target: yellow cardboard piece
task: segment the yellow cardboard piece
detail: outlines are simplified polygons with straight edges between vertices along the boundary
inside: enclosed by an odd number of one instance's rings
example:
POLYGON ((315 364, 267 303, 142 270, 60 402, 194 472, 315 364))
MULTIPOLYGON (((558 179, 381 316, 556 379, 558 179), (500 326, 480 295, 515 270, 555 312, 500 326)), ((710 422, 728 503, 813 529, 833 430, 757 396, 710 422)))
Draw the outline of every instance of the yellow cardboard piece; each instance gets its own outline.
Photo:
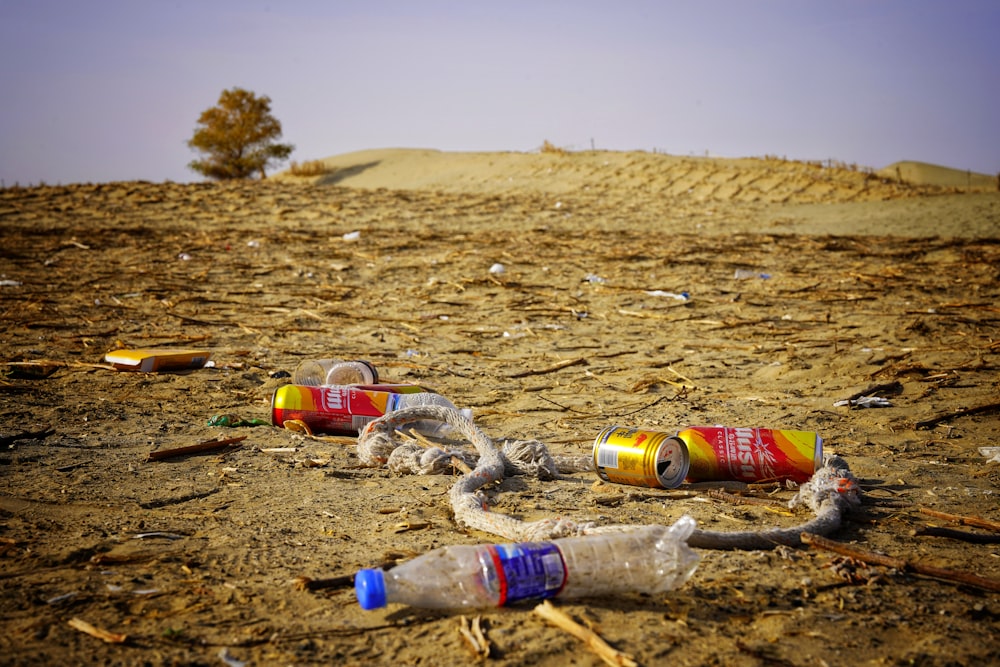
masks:
POLYGON ((112 364, 117 370, 147 372, 155 372, 197 369, 203 367, 207 362, 211 355, 210 351, 199 349, 143 348, 144 349, 122 349, 113 351, 106 354, 105 361, 112 364))

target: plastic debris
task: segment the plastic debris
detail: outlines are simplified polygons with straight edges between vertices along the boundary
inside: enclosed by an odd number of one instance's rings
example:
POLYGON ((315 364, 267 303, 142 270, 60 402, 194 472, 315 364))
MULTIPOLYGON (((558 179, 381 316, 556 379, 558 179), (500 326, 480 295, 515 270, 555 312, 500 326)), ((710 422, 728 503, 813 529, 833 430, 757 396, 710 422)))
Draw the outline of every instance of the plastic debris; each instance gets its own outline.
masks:
POLYGON ((50 606, 57 605, 62 603, 73 599, 78 595, 78 591, 71 592, 55 596, 46 600, 45 603, 50 606))
POLYGON ((261 419, 245 419, 233 414, 223 414, 221 415, 216 415, 210 418, 207 423, 208 426, 235 427, 243 427, 264 426, 271 425, 269 421, 261 419))
POLYGON ((845 406, 857 408, 880 408, 893 407, 890 400, 882 397, 874 396, 864 396, 856 399, 847 399, 838 401, 833 404, 836 407, 843 407, 845 406))
POLYGON ((980 454, 987 458, 987 463, 994 463, 992 462, 1000 463, 1000 446, 990 446, 986 447, 979 447, 978 450, 980 454))
POLYGON ((227 647, 223 647, 218 654, 219 659, 227 665, 227 667, 244 667, 247 663, 244 661, 239 660, 231 656, 227 647))
POLYGON ((589 274, 584 278, 583 282, 588 282, 592 284, 603 284, 607 282, 605 278, 602 277, 595 274, 589 274))
POLYGON ((489 268, 489 273, 494 275, 498 275, 502 274, 506 272, 506 267, 501 263, 495 263, 489 268))
POLYGON ((689 301, 691 297, 689 293, 685 291, 680 293, 676 293, 659 290, 651 290, 649 291, 645 291, 645 294, 656 297, 671 298, 681 301, 689 301))
POLYGON ((361 236, 361 231, 353 231, 346 233, 342 237, 344 241, 352 241, 359 240, 361 236))
POLYGON ((739 280, 743 280, 757 278, 764 280, 770 279, 771 275, 767 273, 762 273, 754 270, 738 269, 734 273, 734 279, 739 280))

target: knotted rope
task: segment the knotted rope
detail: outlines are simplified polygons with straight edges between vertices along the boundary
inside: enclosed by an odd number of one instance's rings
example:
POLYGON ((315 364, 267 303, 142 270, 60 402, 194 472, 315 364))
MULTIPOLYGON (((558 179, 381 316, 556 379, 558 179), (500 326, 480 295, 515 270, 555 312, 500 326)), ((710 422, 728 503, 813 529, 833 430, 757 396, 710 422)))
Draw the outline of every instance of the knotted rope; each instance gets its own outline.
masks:
MULTIPOLYGON (((638 526, 626 525, 598 526, 592 523, 559 518, 527 522, 505 515, 491 512, 478 492, 485 486, 503 479, 504 475, 528 474, 551 480, 561 473, 594 470, 590 457, 552 457, 544 445, 537 441, 504 440, 499 446, 472 422, 457 411, 447 407, 430 405, 407 408, 390 413, 368 424, 358 439, 358 455, 363 463, 374 466, 387 465, 391 471, 401 474, 437 474, 446 472, 455 456, 474 469, 459 478, 449 493, 456 522, 469 528, 483 531, 514 541, 542 541, 571 536, 632 530, 638 526), (478 456, 466 451, 397 443, 392 437, 396 430, 409 423, 428 419, 447 423, 473 445, 478 456)), ((860 490, 845 461, 838 456, 828 456, 823 465, 789 503, 792 508, 803 503, 817 515, 801 526, 729 533, 695 530, 688 540, 689 546, 710 549, 764 550, 781 545, 800 545, 802 532, 826 535, 839 528, 844 512, 860 504, 860 490)))

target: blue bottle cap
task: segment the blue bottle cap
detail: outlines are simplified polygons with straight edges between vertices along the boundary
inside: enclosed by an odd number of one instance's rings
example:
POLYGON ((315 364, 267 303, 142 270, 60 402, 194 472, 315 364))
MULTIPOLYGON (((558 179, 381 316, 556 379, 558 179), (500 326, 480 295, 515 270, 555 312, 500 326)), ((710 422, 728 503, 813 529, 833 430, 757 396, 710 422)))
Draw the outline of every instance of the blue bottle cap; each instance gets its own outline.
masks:
POLYGON ((365 569, 360 571, 354 576, 356 596, 362 609, 371 610, 385 607, 387 603, 383 569, 365 569))

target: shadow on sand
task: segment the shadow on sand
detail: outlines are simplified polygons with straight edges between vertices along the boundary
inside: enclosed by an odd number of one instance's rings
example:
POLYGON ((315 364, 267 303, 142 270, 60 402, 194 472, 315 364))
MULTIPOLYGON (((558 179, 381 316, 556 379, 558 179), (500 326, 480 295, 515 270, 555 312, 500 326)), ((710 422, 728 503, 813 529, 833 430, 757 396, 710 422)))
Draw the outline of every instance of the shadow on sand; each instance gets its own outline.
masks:
POLYGON ((380 164, 381 160, 372 162, 359 164, 335 170, 320 177, 317 183, 324 185, 332 185, 337 184, 346 179, 357 175, 380 164))

